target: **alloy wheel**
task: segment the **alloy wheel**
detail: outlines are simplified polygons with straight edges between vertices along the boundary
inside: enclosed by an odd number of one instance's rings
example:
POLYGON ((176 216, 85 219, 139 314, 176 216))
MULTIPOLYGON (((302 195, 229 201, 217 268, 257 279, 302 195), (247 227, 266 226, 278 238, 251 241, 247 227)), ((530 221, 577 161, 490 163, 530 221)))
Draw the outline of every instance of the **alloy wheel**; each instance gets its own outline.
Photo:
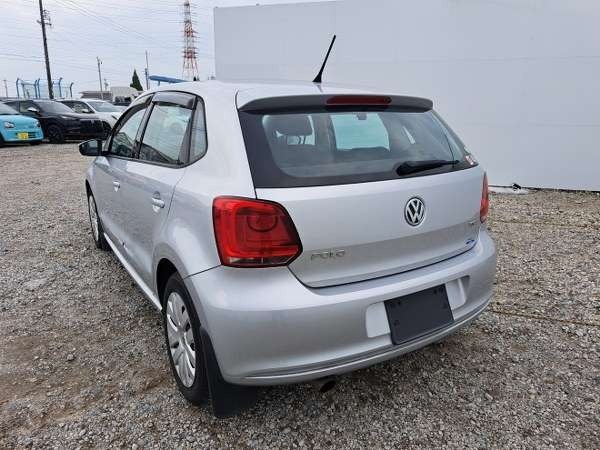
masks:
POLYGON ((169 349, 175 369, 182 384, 186 387, 191 387, 195 381, 196 361, 195 343, 189 313, 180 294, 176 292, 171 292, 167 300, 166 320, 169 349))
POLYGON ((89 196, 88 201, 90 221, 92 230, 93 236, 96 242, 100 241, 99 240, 99 221, 97 213, 95 201, 93 196, 89 196))
POLYGON ((55 126, 51 126, 48 130, 48 136, 51 141, 57 141, 61 139, 61 133, 59 128, 55 126))

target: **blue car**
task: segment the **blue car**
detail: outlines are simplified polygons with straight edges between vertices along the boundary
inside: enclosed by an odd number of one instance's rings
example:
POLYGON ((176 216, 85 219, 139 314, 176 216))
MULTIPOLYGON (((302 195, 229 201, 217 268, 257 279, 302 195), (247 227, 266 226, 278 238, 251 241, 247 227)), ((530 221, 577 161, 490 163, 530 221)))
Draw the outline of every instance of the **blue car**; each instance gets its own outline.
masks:
POLYGON ((40 124, 38 120, 21 114, 11 107, 3 103, 0 103, 0 147, 7 143, 23 142, 35 145, 42 142, 44 135, 40 124))

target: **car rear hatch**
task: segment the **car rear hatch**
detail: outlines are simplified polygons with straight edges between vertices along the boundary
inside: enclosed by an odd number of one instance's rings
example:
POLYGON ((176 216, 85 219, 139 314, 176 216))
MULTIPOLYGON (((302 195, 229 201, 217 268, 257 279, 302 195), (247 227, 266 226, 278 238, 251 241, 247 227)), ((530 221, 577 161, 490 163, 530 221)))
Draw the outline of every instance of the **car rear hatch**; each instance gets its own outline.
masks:
POLYGON ((484 174, 458 138, 432 110, 430 101, 411 97, 346 95, 312 95, 258 99, 241 106, 239 113, 257 198, 277 202, 287 210, 298 232, 303 252, 288 266, 300 281, 311 287, 331 286, 385 276, 425 266, 451 257, 470 249, 476 242, 480 224, 479 216, 484 174))

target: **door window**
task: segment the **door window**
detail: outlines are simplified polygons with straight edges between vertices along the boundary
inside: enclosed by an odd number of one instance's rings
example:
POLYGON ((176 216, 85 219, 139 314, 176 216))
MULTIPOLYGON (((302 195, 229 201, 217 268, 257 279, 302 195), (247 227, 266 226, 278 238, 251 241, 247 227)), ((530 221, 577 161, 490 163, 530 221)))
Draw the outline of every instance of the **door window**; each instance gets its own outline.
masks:
POLYGON ((21 101, 19 106, 19 110, 21 113, 28 114, 32 114, 27 109, 31 107, 33 107, 37 108, 35 104, 33 102, 29 101, 21 101))
POLYGON ((128 115, 119 125, 113 136, 110 146, 109 151, 110 154, 117 156, 129 158, 133 158, 135 150, 136 138, 139 128, 147 108, 147 105, 142 105, 138 108, 131 111, 128 115))
POLYGON ((153 108, 147 123, 140 148, 139 157, 140 160, 173 165, 181 165, 185 164, 185 152, 188 139, 191 122, 192 110, 181 105, 156 103, 153 108))
POLYGON ((90 113, 89 108, 85 103, 79 102, 71 102, 66 105, 70 107, 76 112, 79 113, 84 113, 83 109, 84 111, 90 113))
POLYGON ((193 123, 191 132, 190 163, 203 157, 207 150, 207 141, 204 106, 202 101, 198 101, 194 115, 193 123))

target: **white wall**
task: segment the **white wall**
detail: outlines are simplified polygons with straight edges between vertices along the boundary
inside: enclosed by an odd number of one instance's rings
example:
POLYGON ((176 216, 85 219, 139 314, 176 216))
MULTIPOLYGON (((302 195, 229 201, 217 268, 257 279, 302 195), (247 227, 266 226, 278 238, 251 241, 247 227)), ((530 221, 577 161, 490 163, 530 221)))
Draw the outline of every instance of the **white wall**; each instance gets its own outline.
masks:
POLYGON ((266 78, 311 80, 317 72, 332 35, 337 34, 338 38, 324 76, 324 81, 353 83, 433 99, 437 109, 461 136, 471 150, 485 166, 493 184, 506 185, 516 182, 524 186, 600 190, 600 0, 348 0, 344 1, 215 9, 216 72, 218 78, 266 78))

